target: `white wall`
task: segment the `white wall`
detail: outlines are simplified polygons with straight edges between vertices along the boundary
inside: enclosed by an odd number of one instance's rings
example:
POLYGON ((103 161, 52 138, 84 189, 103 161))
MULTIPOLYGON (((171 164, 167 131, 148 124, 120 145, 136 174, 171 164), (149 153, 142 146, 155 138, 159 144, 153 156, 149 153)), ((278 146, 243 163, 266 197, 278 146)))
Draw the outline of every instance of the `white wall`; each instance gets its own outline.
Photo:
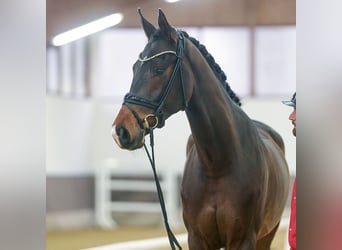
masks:
MULTIPOLYGON (((121 105, 97 101, 57 98, 48 96, 46 101, 47 107, 47 166, 46 171, 48 175, 75 175, 92 174, 96 168, 107 166, 129 167, 139 169, 144 169, 149 171, 150 167, 147 157, 142 149, 135 151, 120 150, 111 137, 111 125, 121 105)), ((190 133, 189 126, 184 112, 179 112, 166 121, 166 126, 162 129, 155 130, 155 153, 158 168, 172 168, 182 171, 185 160, 185 152, 186 142, 190 133)), ((260 120, 270 125, 282 135, 286 145, 286 155, 292 175, 295 175, 296 159, 296 141, 292 134, 292 125, 288 119, 291 109, 281 103, 282 98, 269 98, 265 99, 247 98, 243 99, 244 109, 251 118, 260 120)))
MULTIPOLYGON (((251 87, 251 65, 254 65, 255 77, 255 90, 257 96, 281 96, 289 93, 296 88, 296 31, 295 26, 274 26, 270 27, 255 27, 255 57, 253 58, 251 54, 251 42, 252 30, 245 27, 214 27, 192 28, 188 27, 182 28, 191 36, 199 40, 201 44, 205 45, 208 51, 215 59, 227 76, 227 80, 236 93, 240 96, 249 96, 251 87)), ((117 98, 122 96, 128 92, 132 78, 132 67, 138 56, 148 42, 142 29, 120 29, 118 30, 110 30, 92 38, 91 55, 91 76, 90 83, 92 90, 92 96, 98 98, 117 98)))
POLYGON ((255 81, 256 95, 263 96, 283 95, 289 92, 287 91, 296 89, 296 30, 294 26, 271 27, 264 27, 256 28, 255 33, 255 81))
POLYGON ((250 70, 251 62, 250 29, 242 27, 219 27, 215 28, 205 28, 200 30, 199 41, 206 46, 207 50, 210 52, 227 76, 227 81, 233 90, 240 96, 248 96, 250 92, 251 73, 250 70))

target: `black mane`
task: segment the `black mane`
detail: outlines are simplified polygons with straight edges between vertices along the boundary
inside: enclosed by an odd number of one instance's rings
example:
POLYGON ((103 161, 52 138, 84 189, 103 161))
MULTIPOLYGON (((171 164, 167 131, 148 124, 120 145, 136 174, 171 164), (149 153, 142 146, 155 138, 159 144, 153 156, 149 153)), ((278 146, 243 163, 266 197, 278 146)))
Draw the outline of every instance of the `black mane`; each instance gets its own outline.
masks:
MULTIPOLYGON (((185 31, 177 29, 178 30, 176 31, 181 33, 193 43, 199 50, 204 57, 215 74, 223 87, 226 91, 228 95, 233 101, 235 103, 239 106, 241 106, 240 98, 239 98, 231 88, 227 82, 227 78, 226 75, 221 68, 216 62, 212 55, 208 52, 205 46, 201 44, 198 40, 194 38, 189 36, 185 31)), ((150 40, 154 39, 158 39, 163 35, 161 34, 159 29, 151 36, 150 40)))
POLYGON ((221 68, 216 62, 212 55, 209 53, 204 45, 200 44, 200 42, 194 38, 189 36, 185 31, 181 30, 179 30, 184 36, 185 37, 189 39, 200 51, 214 72, 231 99, 238 105, 241 106, 241 103, 239 98, 230 87, 228 83, 226 81, 227 78, 225 74, 222 70, 221 68))

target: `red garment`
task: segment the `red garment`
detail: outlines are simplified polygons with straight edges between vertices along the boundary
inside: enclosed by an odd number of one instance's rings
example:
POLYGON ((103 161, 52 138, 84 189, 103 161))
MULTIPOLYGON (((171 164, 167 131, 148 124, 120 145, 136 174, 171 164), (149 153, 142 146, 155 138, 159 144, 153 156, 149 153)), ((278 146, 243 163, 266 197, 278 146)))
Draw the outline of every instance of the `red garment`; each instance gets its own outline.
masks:
POLYGON ((290 250, 296 250, 296 178, 295 178, 292 192, 291 209, 289 226, 288 239, 290 247, 290 250))

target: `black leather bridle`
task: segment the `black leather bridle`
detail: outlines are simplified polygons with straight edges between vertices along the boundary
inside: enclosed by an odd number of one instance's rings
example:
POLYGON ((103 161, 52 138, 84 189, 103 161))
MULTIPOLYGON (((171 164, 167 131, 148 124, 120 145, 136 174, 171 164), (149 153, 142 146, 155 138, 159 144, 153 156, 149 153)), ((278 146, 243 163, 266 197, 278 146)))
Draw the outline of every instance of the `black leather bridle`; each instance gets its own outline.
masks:
POLYGON ((162 94, 159 102, 149 100, 144 97, 140 96, 130 92, 125 95, 123 104, 126 105, 133 114, 137 121, 141 129, 145 129, 144 130, 152 128, 153 129, 157 127, 160 128, 164 126, 165 122, 165 118, 163 110, 166 100, 174 84, 177 73, 179 72, 182 90, 183 102, 183 110, 188 106, 185 95, 184 85, 182 77, 182 71, 181 67, 182 61, 184 55, 185 43, 185 39, 183 34, 178 31, 177 34, 178 34, 177 51, 164 51, 152 56, 148 58, 139 58, 138 60, 142 62, 146 62, 164 54, 174 54, 177 58, 177 60, 174 69, 162 94), (154 110, 154 113, 147 115, 142 121, 136 112, 130 104, 140 105, 154 110))
POLYGON ((123 104, 126 105, 133 114, 139 125, 143 135, 144 136, 147 130, 150 134, 151 155, 149 152, 145 143, 143 145, 149 159, 153 172, 159 199, 166 229, 170 245, 172 250, 176 250, 176 246, 181 250, 182 248, 172 231, 169 225, 162 191, 156 171, 154 152, 154 139, 153 130, 157 127, 162 128, 165 123, 165 117, 163 112, 163 108, 170 91, 174 84, 177 73, 179 72, 181 84, 183 100, 183 111, 188 105, 186 100, 181 66, 185 47, 185 39, 182 33, 178 31, 177 51, 164 51, 147 58, 139 58, 138 61, 145 62, 164 54, 174 54, 177 58, 177 60, 173 71, 168 81, 166 88, 164 89, 159 102, 152 101, 132 93, 128 93, 125 95, 123 104), (146 115, 142 121, 137 113, 130 104, 140 105, 154 110, 154 114, 146 115))

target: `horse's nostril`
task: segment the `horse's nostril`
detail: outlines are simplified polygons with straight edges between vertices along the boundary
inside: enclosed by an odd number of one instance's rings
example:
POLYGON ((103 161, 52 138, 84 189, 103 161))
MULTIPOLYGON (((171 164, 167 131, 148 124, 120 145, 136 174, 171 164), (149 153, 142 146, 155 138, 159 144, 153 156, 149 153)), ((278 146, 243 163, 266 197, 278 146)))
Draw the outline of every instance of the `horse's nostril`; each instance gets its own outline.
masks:
POLYGON ((123 145, 127 144, 126 145, 130 142, 130 135, 128 131, 125 127, 121 126, 116 129, 117 136, 118 134, 120 141, 123 145))

